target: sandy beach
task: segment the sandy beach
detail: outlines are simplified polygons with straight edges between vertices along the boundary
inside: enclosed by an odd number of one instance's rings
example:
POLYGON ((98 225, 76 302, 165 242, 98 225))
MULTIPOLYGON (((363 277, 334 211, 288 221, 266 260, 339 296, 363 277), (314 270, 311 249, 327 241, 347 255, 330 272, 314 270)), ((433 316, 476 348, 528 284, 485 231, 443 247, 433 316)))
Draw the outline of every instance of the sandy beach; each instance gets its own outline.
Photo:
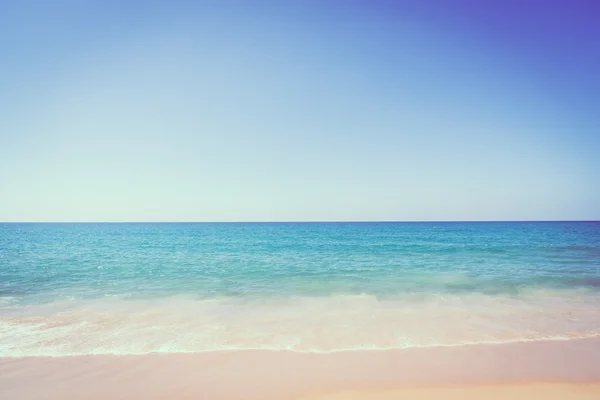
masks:
POLYGON ((422 400, 445 399, 463 399, 468 400, 483 399, 498 400, 502 399, 529 400, 535 399, 554 400, 575 399, 579 400, 598 399, 600 395, 600 384, 531 383, 531 384, 466 386, 452 387, 435 387, 405 388, 393 390, 349 391, 343 391, 327 394, 304 397, 298 400, 364 400, 368 399, 381 400, 394 400, 399 399, 422 400))
POLYGON ((496 345, 481 345, 378 351, 356 351, 322 354, 281 351, 226 351, 189 354, 105 355, 61 357, 38 357, 4 358, 0 359, 0 399, 41 399, 50 398, 73 399, 139 398, 152 399, 223 399, 228 400, 255 399, 350 400, 373 399, 495 398, 530 399, 592 399, 600 396, 600 340, 547 341, 496 345))

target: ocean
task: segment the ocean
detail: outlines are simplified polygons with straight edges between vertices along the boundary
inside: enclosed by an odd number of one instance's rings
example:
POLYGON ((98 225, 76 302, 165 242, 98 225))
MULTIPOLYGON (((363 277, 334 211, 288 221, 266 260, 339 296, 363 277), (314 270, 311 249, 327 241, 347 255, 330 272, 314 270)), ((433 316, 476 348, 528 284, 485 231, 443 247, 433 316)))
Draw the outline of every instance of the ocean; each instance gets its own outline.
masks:
POLYGON ((300 352, 329 352, 371 349, 391 349, 591 338, 600 336, 600 222, 556 222, 390 223, 162 223, 0 224, 0 357, 107 354, 190 353, 220 350, 249 349, 290 350, 300 352))

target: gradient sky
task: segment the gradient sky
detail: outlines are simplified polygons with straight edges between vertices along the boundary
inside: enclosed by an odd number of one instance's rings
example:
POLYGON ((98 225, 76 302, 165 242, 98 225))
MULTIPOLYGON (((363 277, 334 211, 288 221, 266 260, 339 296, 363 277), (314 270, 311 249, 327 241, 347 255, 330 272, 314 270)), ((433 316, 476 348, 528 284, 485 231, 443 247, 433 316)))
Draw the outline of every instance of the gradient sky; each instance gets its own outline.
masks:
POLYGON ((534 1, 261 1, 38 1, 0 0, 0 221, 237 221, 324 220, 513 220, 600 219, 600 3, 594 0, 534 1))

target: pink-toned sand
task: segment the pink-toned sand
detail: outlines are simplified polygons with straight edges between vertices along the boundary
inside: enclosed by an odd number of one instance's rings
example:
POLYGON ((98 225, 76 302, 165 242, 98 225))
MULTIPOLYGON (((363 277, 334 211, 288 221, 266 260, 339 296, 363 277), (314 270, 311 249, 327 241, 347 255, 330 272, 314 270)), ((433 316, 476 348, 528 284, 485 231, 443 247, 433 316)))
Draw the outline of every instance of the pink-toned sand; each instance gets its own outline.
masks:
POLYGON ((435 400, 439 399, 454 400, 504 400, 508 399, 513 400, 564 400, 568 399, 585 400, 596 400, 600 398, 600 384, 538 383, 524 384, 487 385, 479 386, 460 386, 406 388, 391 390, 349 391, 341 391, 333 393, 303 397, 297 400, 396 400, 435 400))
POLYGON ((545 399, 600 399, 600 339, 584 340, 533 342, 526 343, 377 351, 359 351, 324 354, 297 353, 282 351, 228 351, 191 354, 159 354, 122 356, 108 355, 61 357, 0 358, 0 399, 186 399, 261 400, 282 399, 325 400, 400 399, 545 399))

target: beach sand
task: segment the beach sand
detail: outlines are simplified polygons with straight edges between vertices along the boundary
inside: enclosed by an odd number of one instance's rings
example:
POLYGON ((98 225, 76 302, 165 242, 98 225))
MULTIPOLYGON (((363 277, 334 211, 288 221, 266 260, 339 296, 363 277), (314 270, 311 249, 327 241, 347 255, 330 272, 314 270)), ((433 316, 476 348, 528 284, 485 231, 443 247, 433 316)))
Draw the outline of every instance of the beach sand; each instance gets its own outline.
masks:
POLYGON ((299 399, 304 400, 419 399, 545 399, 600 399, 600 339, 584 339, 564 341, 545 341, 505 344, 490 344, 396 350, 356 351, 323 354, 260 350, 220 351, 190 354, 104 355, 54 357, 17 357, 0 359, 0 399, 198 399, 249 400, 299 399))
POLYGON ((416 400, 453 399, 476 400, 482 399, 495 400, 502 400, 506 399, 517 400, 563 400, 567 399, 586 400, 596 400, 600 398, 600 384, 531 383, 529 384, 514 384, 449 387, 436 387, 406 388, 391 390, 352 391, 343 391, 327 394, 303 397, 297 400, 395 400, 399 399, 416 400))

